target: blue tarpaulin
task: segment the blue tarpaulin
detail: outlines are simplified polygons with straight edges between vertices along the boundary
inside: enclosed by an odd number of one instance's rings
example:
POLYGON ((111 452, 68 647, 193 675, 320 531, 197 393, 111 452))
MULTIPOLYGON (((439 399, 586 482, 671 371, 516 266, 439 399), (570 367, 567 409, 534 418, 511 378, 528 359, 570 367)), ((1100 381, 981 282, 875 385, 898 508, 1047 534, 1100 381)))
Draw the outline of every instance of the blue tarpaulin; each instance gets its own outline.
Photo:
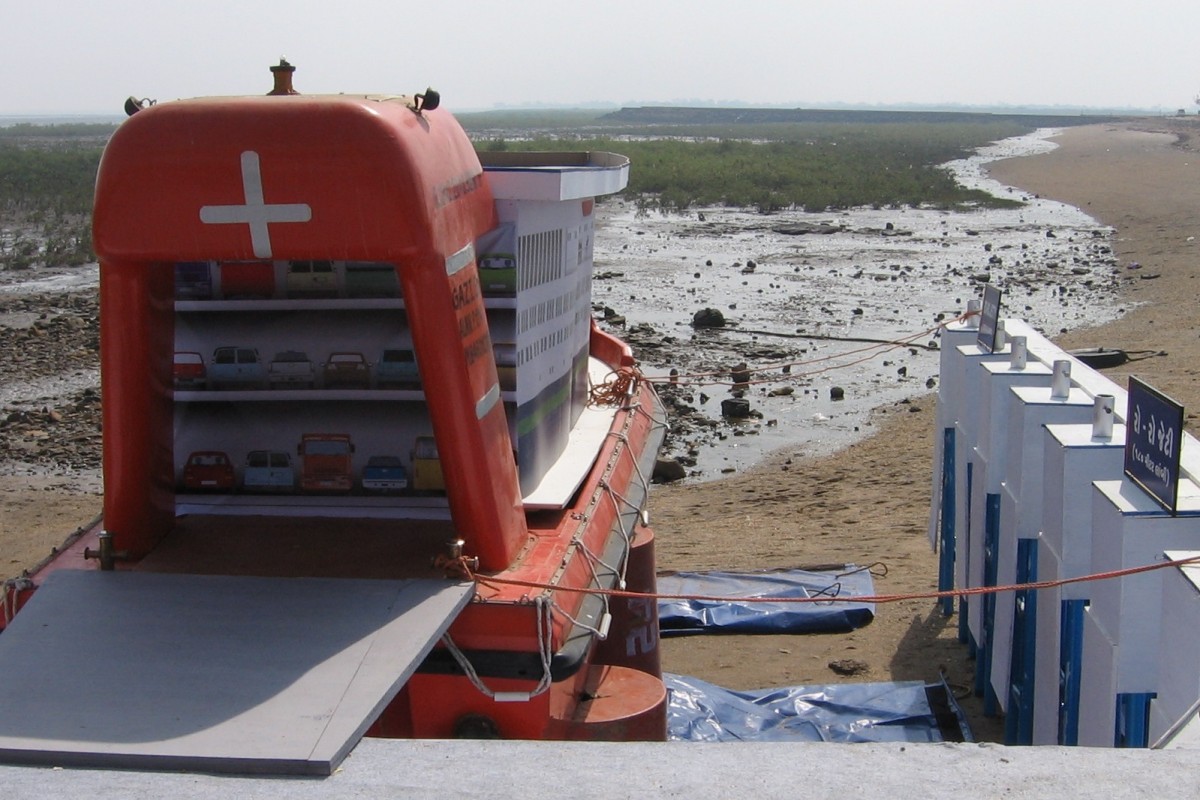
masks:
POLYGON ((668 689, 668 739, 674 741, 719 742, 750 741, 802 741, 847 743, 868 742, 941 742, 947 740, 972 741, 961 712, 943 683, 928 687, 921 681, 802 686, 744 691, 727 690, 692 677, 666 674, 663 679, 668 689), (930 701, 931 694, 940 698, 942 724, 930 701))
POLYGON ((874 618, 874 604, 859 602, 772 603, 759 601, 739 603, 738 598, 850 597, 874 595, 871 571, 849 565, 836 572, 818 572, 795 569, 756 573, 714 572, 682 572, 657 576, 659 594, 716 597, 720 600, 660 600, 658 607, 660 630, 663 635, 695 633, 772 633, 846 632, 866 625, 874 618))

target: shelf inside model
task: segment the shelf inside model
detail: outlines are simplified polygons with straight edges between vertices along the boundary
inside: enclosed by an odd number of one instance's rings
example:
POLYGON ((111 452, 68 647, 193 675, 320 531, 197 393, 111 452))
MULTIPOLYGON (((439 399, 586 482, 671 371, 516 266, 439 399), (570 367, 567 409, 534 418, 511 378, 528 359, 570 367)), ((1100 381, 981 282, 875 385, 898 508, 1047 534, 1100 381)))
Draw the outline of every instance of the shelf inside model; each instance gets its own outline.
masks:
POLYGON ((176 516, 198 515, 267 516, 359 518, 449 520, 448 501, 444 494, 417 495, 413 494, 376 496, 357 494, 314 494, 284 493, 272 495, 264 494, 229 494, 177 493, 176 498, 176 516))
MULTIPOLYGON (((348 400, 359 401, 380 401, 425 402, 424 392, 420 390, 386 389, 246 389, 242 390, 175 390, 173 396, 175 402, 190 403, 273 402, 348 400)), ((501 393, 502 401, 516 403, 516 391, 505 391, 501 393)))
MULTIPOLYGON (((406 307, 403 298, 296 298, 280 299, 268 298, 176 300, 174 305, 175 311, 180 313, 213 312, 340 310, 349 311, 378 310, 402 310, 406 307)), ((516 296, 484 296, 485 308, 494 309, 516 309, 516 296)))

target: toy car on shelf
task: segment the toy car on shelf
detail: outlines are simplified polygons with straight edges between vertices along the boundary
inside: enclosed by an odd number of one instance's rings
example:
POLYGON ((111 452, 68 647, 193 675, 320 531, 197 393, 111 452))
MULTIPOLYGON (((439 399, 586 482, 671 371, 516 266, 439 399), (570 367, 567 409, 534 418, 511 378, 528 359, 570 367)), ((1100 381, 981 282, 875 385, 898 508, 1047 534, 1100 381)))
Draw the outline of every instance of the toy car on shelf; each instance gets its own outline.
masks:
POLYGON ((515 295, 517 288, 517 272, 515 255, 507 253, 494 253, 481 256, 478 265, 479 280, 482 292, 485 296, 510 296, 515 295))
POLYGON ((227 453, 220 451, 195 451, 189 455, 184 467, 183 476, 183 488, 193 491, 233 491, 235 484, 235 471, 227 453))
POLYGON ((301 459, 300 482, 301 490, 315 492, 336 492, 349 493, 352 488, 352 459, 355 448, 348 434, 334 433, 307 433, 302 436, 296 450, 301 459))
POLYGON ((396 298, 400 296, 401 290, 396 269, 393 265, 385 262, 346 262, 344 276, 346 296, 352 298, 396 298))
POLYGON ((291 298, 336 298, 339 292, 337 271, 333 262, 326 260, 298 260, 289 262, 285 281, 287 296, 291 298))
POLYGON ((287 452, 270 450, 253 450, 248 453, 243 471, 242 485, 245 492, 291 492, 295 489, 296 477, 291 458, 287 452))
POLYGON ((264 389, 268 384, 266 370, 255 348, 232 346, 223 346, 215 349, 208 371, 208 382, 212 389, 264 389))
POLYGON ((189 261, 175 263, 175 298, 181 300, 204 300, 211 299, 213 291, 212 278, 209 261, 189 261))
POLYGON ((361 352, 332 352, 323 366, 322 375, 324 388, 328 389, 357 388, 363 389, 370 388, 370 366, 361 352))
POLYGON ((446 487, 435 438, 431 436, 418 436, 415 441, 412 453, 412 487, 414 491, 423 492, 444 492, 446 487))
POLYGON ((276 354, 268 366, 268 382, 271 389, 314 388, 316 381, 315 369, 312 362, 304 352, 298 351, 284 351, 276 354))
POLYGON ((382 494, 400 492, 408 488, 408 472, 399 457, 386 455, 370 456, 362 472, 361 479, 361 486, 364 492, 382 494))
POLYGON ((203 389, 207 386, 207 373, 204 360, 200 353, 188 351, 176 351, 173 358, 173 383, 175 388, 184 390, 203 389))
POLYGON ((383 351, 379 361, 376 366, 376 386, 381 389, 419 389, 421 385, 419 370, 414 353, 411 349, 388 349, 383 351))

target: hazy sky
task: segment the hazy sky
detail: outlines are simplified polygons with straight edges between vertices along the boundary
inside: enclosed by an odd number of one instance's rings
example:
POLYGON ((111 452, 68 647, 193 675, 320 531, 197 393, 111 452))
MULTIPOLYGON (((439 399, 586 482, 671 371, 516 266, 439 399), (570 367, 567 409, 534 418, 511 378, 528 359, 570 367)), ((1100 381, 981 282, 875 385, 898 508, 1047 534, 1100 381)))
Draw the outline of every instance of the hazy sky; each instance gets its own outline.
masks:
POLYGON ((892 0, 783 0, 599 0, 517 0, 510 2, 370 0, 0 0, 0 114, 118 113, 127 95, 165 100, 206 95, 265 93, 272 86, 268 67, 284 55, 297 67, 296 88, 303 93, 417 92, 432 85, 450 110, 554 104, 739 101, 755 104, 1024 104, 1189 109, 1200 90, 1200 3, 1195 0, 892 0))

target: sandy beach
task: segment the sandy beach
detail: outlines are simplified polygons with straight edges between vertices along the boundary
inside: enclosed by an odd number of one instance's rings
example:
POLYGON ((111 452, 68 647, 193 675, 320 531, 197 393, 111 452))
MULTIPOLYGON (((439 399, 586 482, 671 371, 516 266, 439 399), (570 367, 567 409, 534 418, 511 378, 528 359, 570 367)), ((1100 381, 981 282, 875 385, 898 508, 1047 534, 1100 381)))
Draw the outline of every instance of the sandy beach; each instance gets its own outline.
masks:
MULTIPOLYGON (((755 470, 711 484, 658 487, 652 503, 659 569, 773 568, 844 562, 886 565, 886 575, 875 578, 878 592, 909 593, 935 590, 937 564, 927 540, 935 394, 879 410, 877 435, 829 458, 791 459, 784 453, 755 470)), ((989 169, 994 178, 1027 192, 1075 205, 1114 230, 1113 248, 1122 265, 1125 311, 1117 321, 1096 328, 1045 332, 1066 348, 1101 346, 1162 353, 1107 372, 1119 384, 1133 373, 1195 410, 1200 402, 1196 357, 1200 352, 1195 304, 1200 288, 1194 281, 1200 269, 1200 156, 1189 137, 1200 132, 1192 120, 1147 120, 1132 123, 1069 128, 1054 140, 1061 146, 1047 154, 997 162, 989 169)), ((944 618, 931 600, 909 600, 877 607, 876 619, 867 627, 846 635, 735 637, 698 637, 664 640, 664 668, 737 689, 846 681, 934 680, 941 671, 961 699, 979 739, 1001 741, 1004 733, 1000 720, 982 718, 981 703, 969 693, 974 665, 957 639, 957 618, 944 618), (836 663, 858 667, 854 675, 842 677, 829 666, 836 663)))
MULTIPOLYGON (((877 410, 876 435, 830 457, 804 458, 784 450, 752 470, 710 483, 656 487, 650 504, 660 570, 781 568, 833 563, 877 564, 876 590, 888 593, 914 593, 935 589, 937 564, 927 539, 935 394, 927 394, 877 410)), ((1123 315, 1100 328, 1045 332, 1066 348, 1100 346, 1159 353, 1107 373, 1120 384, 1134 373, 1190 408, 1200 408, 1200 385, 1195 381, 1200 340, 1195 310, 1200 232, 1200 155, 1195 121, 1165 119, 1067 129, 1056 140, 1061 147, 1047 154, 999 162, 991 167, 992 176, 1023 191, 1076 205, 1115 231, 1112 245, 1122 267, 1123 315)), ((956 636, 957 619, 943 617, 931 600, 912 600, 878 606, 876 619, 867 627, 846 635, 697 637, 664 641, 664 669, 735 689, 851 681, 935 680, 941 671, 963 699, 979 739, 1002 739, 1002 723, 980 717, 980 705, 968 692, 974 667, 956 636)), ((69 534, 100 512, 99 494, 78 492, 68 479, 0 476, 0 565, 7 578, 36 563, 69 534)))

